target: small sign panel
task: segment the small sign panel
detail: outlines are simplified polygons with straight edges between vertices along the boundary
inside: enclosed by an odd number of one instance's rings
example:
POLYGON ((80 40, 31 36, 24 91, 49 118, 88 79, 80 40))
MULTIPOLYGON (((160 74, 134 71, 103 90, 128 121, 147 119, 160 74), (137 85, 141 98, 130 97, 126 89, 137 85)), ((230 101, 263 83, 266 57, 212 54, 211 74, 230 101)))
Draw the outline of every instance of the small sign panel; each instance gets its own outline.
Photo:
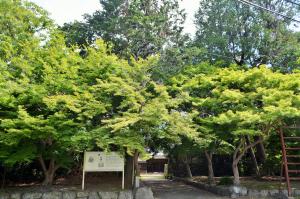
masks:
POLYGON ((88 172, 122 172, 122 189, 124 189, 124 158, 119 154, 115 152, 85 152, 84 155, 83 175, 82 182, 82 188, 84 191, 85 185, 84 186, 85 179, 85 173, 88 172))
POLYGON ((124 159, 120 154, 113 152, 105 153, 107 152, 85 152, 84 161, 84 171, 89 172, 105 171, 110 172, 119 171, 123 171, 124 169, 124 159))

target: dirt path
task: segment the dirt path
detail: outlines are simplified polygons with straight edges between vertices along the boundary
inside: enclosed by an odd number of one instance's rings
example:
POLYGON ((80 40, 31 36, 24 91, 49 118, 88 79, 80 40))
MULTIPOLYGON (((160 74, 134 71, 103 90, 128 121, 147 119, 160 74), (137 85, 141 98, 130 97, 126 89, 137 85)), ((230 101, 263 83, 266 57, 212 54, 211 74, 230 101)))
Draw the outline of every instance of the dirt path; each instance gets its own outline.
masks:
POLYGON ((147 182, 152 188, 154 195, 156 199, 222 199, 226 199, 226 198, 218 196, 206 191, 198 189, 188 185, 186 185, 182 183, 170 181, 155 181, 151 182, 147 182))
POLYGON ((195 188, 191 186, 178 182, 171 181, 167 180, 156 180, 148 179, 150 180, 145 180, 143 181, 147 186, 151 187, 154 193, 155 199, 228 199, 230 198, 222 197, 218 196, 209 192, 195 188))

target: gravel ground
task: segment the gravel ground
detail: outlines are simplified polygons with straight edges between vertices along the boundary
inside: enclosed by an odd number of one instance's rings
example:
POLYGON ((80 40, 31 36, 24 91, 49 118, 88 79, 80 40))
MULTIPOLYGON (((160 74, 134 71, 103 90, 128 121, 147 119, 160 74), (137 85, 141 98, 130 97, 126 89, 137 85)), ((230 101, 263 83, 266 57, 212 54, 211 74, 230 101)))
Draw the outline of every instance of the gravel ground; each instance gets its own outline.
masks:
POLYGON ((222 197, 218 196, 209 192, 195 188, 191 186, 183 184, 184 183, 170 181, 164 180, 166 181, 147 181, 146 184, 151 187, 154 193, 155 198, 158 199, 228 199, 230 198, 222 197))
MULTIPOLYGON (((230 199, 229 197, 225 197, 219 196, 209 192, 187 185, 183 183, 164 179, 163 175, 161 174, 145 174, 141 176, 141 184, 151 187, 154 194, 155 199, 230 199)), ((244 197, 242 198, 238 198, 241 199, 252 199, 254 198, 244 197)), ((265 198, 261 198, 259 199, 263 199, 265 198)))
POLYGON ((156 174, 147 174, 141 176, 142 184, 151 187, 154 194, 155 199, 229 199, 229 198, 218 196, 209 192, 202 190, 196 188, 185 184, 180 182, 177 182, 169 180, 165 180, 162 175, 156 174))

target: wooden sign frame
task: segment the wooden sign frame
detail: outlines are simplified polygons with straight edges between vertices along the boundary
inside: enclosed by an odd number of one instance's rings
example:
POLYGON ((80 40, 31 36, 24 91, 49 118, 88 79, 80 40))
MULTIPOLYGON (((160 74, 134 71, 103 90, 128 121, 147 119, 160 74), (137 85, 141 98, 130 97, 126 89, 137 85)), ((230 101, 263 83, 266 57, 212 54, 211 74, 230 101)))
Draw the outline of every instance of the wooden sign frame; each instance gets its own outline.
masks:
POLYGON ((82 185, 82 190, 86 189, 85 188, 85 174, 88 172, 122 172, 122 189, 124 189, 124 184, 125 186, 124 179, 124 169, 125 163, 124 159, 121 155, 116 152, 104 152, 90 151, 86 151, 84 154, 83 170, 82 185))

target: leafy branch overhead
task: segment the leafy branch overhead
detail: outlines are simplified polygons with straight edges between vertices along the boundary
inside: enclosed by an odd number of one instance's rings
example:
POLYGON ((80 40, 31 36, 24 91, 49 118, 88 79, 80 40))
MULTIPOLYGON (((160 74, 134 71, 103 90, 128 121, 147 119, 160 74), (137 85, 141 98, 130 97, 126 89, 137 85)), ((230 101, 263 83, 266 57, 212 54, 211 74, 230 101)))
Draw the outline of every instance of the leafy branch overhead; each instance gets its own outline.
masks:
MULTIPOLYGON (((166 152, 175 166, 181 161, 185 167, 189 177, 193 176, 189 166, 195 157, 204 157, 207 161, 209 181, 214 184, 214 174, 213 159, 215 154, 230 157, 234 183, 239 185, 240 166, 246 153, 250 153, 257 170, 259 166, 255 159, 256 146, 268 146, 271 155, 264 154, 264 158, 279 162, 280 156, 275 140, 276 130, 279 126, 300 121, 300 86, 299 59, 299 33, 290 29, 290 21, 241 4, 233 0, 202 0, 195 21, 197 31, 195 39, 183 34, 185 14, 180 8, 177 0, 101 0, 102 9, 91 15, 85 15, 83 22, 73 22, 58 28, 48 16, 47 12, 35 4, 21 0, 0 0, 0 88, 0 168, 11 168, 30 163, 39 163, 38 171, 43 172, 44 185, 52 184, 58 169, 81 165, 82 152, 87 150, 116 151, 133 156, 137 163, 137 156, 149 156, 148 152, 155 153, 161 151, 166 152)), ((265 5, 292 17, 297 10, 285 1, 277 0, 257 0, 257 3, 265 5)))

